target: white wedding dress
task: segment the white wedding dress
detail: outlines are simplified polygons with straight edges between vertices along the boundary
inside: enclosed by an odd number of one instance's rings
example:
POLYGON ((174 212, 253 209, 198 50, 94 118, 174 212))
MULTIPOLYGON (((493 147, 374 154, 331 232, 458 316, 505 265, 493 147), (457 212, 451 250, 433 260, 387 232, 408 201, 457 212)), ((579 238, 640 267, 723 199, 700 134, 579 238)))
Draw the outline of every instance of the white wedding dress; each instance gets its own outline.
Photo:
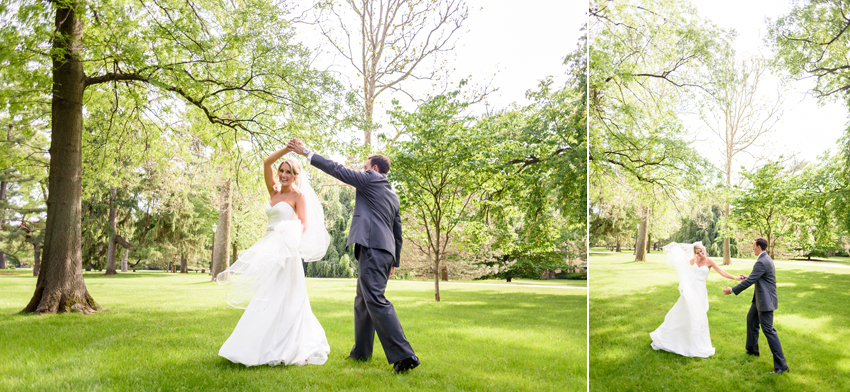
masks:
POLYGON ((307 230, 302 233, 302 225, 291 205, 282 201, 273 206, 267 204, 265 211, 269 219, 268 232, 265 237, 240 254, 238 260, 229 268, 217 276, 220 284, 231 284, 227 294, 227 302, 232 306, 246 309, 231 335, 220 348, 219 355, 231 361, 249 366, 282 364, 289 365, 323 364, 327 360, 330 349, 324 330, 314 315, 308 298, 302 261, 316 261, 323 257, 330 239, 324 225, 323 213, 314 192, 310 188, 311 195, 307 195, 307 230))
POLYGON ((706 288, 706 281, 709 271, 709 266, 690 265, 689 261, 693 255, 693 244, 684 244, 672 243, 664 246, 664 252, 667 258, 668 265, 676 270, 680 280, 679 285, 680 296, 675 304, 666 315, 663 323, 654 331, 649 334, 652 340, 651 347, 656 350, 663 350, 689 357, 701 357, 706 358, 714 354, 715 350, 711 343, 707 314, 709 307, 706 288))

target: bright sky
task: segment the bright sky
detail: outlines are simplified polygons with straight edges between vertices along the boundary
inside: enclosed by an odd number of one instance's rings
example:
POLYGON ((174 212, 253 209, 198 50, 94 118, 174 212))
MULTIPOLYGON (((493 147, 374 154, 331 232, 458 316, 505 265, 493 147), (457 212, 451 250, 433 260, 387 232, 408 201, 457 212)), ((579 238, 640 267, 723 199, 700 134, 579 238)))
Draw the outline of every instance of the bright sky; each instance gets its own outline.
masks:
POLYGON ((528 103, 524 96, 527 90, 536 88, 538 82, 548 76, 555 76, 557 81, 564 81, 567 68, 563 63, 564 56, 576 50, 582 27, 586 22, 588 5, 584 2, 576 0, 526 0, 521 2, 513 0, 466 0, 471 10, 468 22, 469 31, 461 37, 458 45, 456 66, 459 76, 468 75, 483 82, 494 74, 492 86, 500 88, 488 101, 497 108, 507 107, 511 102, 528 103))
MULTIPOLYGON (((499 90, 486 99, 492 110, 504 108, 513 103, 526 104, 525 92, 530 89, 536 89, 538 82, 548 76, 554 76, 562 85, 568 67, 562 64, 564 57, 576 49, 582 26, 587 22, 588 2, 577 0, 528 0, 520 2, 513 0, 466 0, 470 15, 458 33, 455 50, 446 58, 453 69, 450 79, 455 83, 464 78, 476 85, 489 85, 499 90)), ((315 63, 317 68, 334 70, 356 83, 358 76, 344 58, 320 54, 315 63)), ((300 37, 309 47, 326 42, 312 26, 297 25, 300 37)), ((386 123, 385 113, 393 96, 385 92, 379 96, 379 105, 375 111, 377 121, 386 123)), ((424 89, 414 89, 417 95, 424 96, 432 91, 424 89)), ((475 112, 480 113, 484 111, 484 106, 480 105, 475 112)), ((401 95, 397 95, 402 102, 408 101, 401 95)), ((410 111, 414 107, 406 106, 410 111)))
MULTIPOLYGON (((775 157, 795 154, 799 158, 814 162, 818 155, 828 149, 836 152, 835 143, 843 134, 848 118, 848 109, 841 104, 830 103, 820 106, 812 96, 805 93, 815 85, 810 79, 792 83, 786 94, 784 105, 784 114, 772 133, 763 140, 769 155, 775 157)), ((722 28, 733 28, 739 33, 734 46, 738 53, 760 53, 766 56, 772 55, 769 48, 764 46, 763 38, 767 32, 766 18, 774 19, 786 14, 791 8, 789 0, 691 0, 702 16, 706 17, 722 28)), ((735 168, 742 166, 752 167, 752 161, 743 156, 735 168)), ((712 158, 719 158, 719 152, 716 157, 710 154, 716 149, 699 147, 699 149, 712 158)), ((775 92, 777 85, 774 81, 765 91, 775 92)))

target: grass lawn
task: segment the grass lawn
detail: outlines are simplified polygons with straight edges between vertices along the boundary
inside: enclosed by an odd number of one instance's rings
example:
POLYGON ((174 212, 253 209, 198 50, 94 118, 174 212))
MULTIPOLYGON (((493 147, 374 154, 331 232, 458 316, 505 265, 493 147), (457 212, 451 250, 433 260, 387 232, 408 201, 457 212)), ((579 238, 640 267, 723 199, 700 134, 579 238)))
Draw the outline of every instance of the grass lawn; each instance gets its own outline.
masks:
MULTIPOLYGON (((445 282, 441 280, 440 285, 441 289, 445 285, 450 285, 454 283, 469 283, 474 284, 523 286, 527 285, 544 286, 587 287, 587 279, 546 279, 548 280, 537 279, 513 278, 511 282, 508 282, 504 279, 469 280, 452 280, 445 282)), ((428 280, 415 280, 418 281, 430 282, 433 287, 433 278, 428 280)))
MULTIPOLYGON (((761 357, 745 355, 746 317, 753 294, 752 287, 738 296, 723 296, 722 287, 737 283, 711 271, 707 283, 710 307, 708 314, 712 341, 717 353, 706 359, 685 357, 651 348, 649 333, 658 327, 679 296, 677 276, 674 270, 667 268, 662 255, 651 255, 646 262, 635 263, 632 255, 591 254, 590 313, 590 391, 648 391, 652 390, 691 391, 701 390, 712 391, 850 391, 850 290, 850 269, 788 265, 777 264, 779 308, 775 313, 774 320, 791 373, 778 376, 768 375, 773 366, 766 340, 760 332, 759 344, 761 357)), ((722 268, 733 275, 750 273, 753 262, 734 260, 732 265, 722 268)))
POLYGON ((362 363, 344 360, 353 344, 353 316, 354 280, 308 279, 307 284, 313 311, 325 329, 332 350, 328 362, 321 366, 289 367, 244 367, 217 356, 218 349, 234 328, 243 311, 229 307, 223 300, 225 287, 209 282, 206 274, 123 274, 107 278, 94 273, 84 275, 88 289, 95 299, 110 311, 89 315, 69 314, 34 316, 12 314, 26 306, 36 283, 30 271, 17 271, 21 274, 0 276, 0 390, 123 390, 132 391, 231 390, 245 391, 296 390, 330 391, 334 390, 499 391, 586 391, 586 290, 549 287, 514 287, 460 284, 441 286, 442 303, 433 302, 433 286, 416 282, 390 281, 386 295, 394 304, 406 335, 423 364, 405 375, 393 374, 376 337, 373 360, 362 363))

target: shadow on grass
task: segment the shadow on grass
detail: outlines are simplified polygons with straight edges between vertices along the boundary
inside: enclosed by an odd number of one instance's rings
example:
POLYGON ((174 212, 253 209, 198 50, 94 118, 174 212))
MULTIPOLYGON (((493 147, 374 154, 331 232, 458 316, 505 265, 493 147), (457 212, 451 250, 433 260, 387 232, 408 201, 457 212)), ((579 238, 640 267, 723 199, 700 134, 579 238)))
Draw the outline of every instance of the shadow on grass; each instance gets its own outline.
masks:
POLYGON ((161 273, 132 273, 134 272, 119 273, 115 275, 106 275, 103 273, 88 272, 83 275, 85 280, 112 279, 118 280, 123 279, 153 278, 166 278, 177 274, 161 273))
MULTIPOLYGON (((850 369, 850 351, 846 350, 850 337, 850 275, 796 270, 778 270, 777 274, 779 303, 774 320, 791 373, 777 377, 766 374, 773 368, 771 355, 764 336, 760 334, 759 346, 762 356, 757 358, 746 355, 744 347, 746 334, 746 315, 751 304, 752 288, 736 296, 724 296, 715 287, 717 282, 709 282, 709 319, 712 341, 717 353, 708 359, 690 358, 651 349, 649 334, 663 322, 666 313, 678 299, 677 283, 656 286, 652 292, 592 297, 590 311, 590 369, 591 391, 646 390, 664 389, 669 390, 748 390, 761 391, 850 390, 850 384, 845 376, 850 369)), ((594 284, 604 292, 605 281, 594 284)), ((622 264, 610 263, 611 268, 622 264)))

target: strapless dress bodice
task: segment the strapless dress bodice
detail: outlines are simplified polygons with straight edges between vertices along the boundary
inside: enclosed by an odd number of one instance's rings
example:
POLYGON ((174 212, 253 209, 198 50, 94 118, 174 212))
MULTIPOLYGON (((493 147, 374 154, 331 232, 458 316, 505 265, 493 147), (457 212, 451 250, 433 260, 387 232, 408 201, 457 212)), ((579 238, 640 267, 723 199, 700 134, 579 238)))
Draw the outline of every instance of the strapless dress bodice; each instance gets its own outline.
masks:
POLYGON ((273 206, 268 202, 265 208, 265 211, 268 218, 268 229, 271 230, 281 222, 287 220, 298 220, 297 216, 291 205, 284 201, 280 201, 273 206))
POLYGON ((701 266, 701 267, 695 264, 693 266, 694 270, 695 278, 700 281, 706 281, 709 271, 709 267, 707 266, 701 266))

